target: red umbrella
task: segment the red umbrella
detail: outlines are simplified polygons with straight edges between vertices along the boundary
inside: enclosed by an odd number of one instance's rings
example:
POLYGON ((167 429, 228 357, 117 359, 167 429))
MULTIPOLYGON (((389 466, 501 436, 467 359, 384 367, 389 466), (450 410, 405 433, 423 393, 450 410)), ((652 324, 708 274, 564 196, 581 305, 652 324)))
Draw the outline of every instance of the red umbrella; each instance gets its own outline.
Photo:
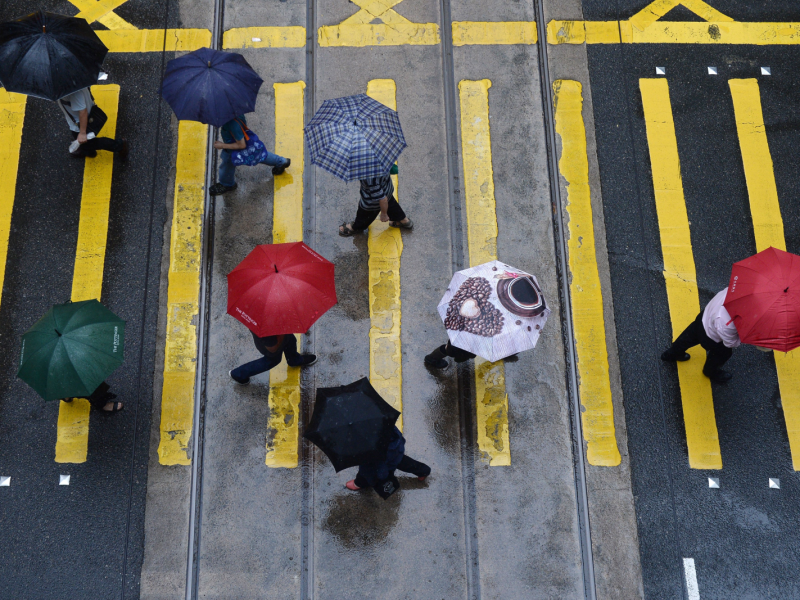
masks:
POLYGON ((734 265, 724 305, 733 320, 742 342, 786 352, 800 346, 800 256, 771 247, 734 265))
POLYGON ((314 322, 337 302, 334 280, 334 265, 301 242, 257 246, 247 257, 228 274, 228 313, 243 323, 259 337, 274 335, 306 332, 314 322))

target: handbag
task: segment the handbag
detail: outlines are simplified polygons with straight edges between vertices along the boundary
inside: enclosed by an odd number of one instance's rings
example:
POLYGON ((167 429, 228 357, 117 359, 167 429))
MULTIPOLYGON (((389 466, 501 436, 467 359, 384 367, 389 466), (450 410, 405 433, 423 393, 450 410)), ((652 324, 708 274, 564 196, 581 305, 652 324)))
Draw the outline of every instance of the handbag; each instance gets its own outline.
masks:
POLYGON ((238 166, 246 165, 247 166, 253 166, 262 162, 267 156, 267 149, 255 133, 254 133, 243 123, 236 119, 242 128, 246 145, 245 149, 231 151, 231 161, 233 165, 238 166))
MULTIPOLYGON (((86 134, 93 133, 96 137, 108 120, 108 116, 98 105, 94 103, 94 99, 90 92, 93 104, 89 112, 87 125, 86 134)), ((69 118, 74 124, 79 126, 79 121, 66 111, 61 101, 59 99, 58 104, 67 118, 69 118)))

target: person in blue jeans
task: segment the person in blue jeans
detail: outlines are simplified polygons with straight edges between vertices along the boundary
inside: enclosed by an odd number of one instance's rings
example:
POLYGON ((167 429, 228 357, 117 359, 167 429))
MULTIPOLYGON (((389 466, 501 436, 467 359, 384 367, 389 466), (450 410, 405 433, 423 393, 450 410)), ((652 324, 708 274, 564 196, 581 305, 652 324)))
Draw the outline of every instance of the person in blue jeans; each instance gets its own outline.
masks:
MULTIPOLYGON (((222 141, 214 141, 214 148, 222 150, 220 160, 218 182, 211 186, 209 193, 213 196, 220 195, 234 190, 238 188, 235 178, 236 167, 231 160, 231 150, 244 150, 246 143, 242 124, 247 125, 244 115, 240 115, 234 119, 224 124, 220 129, 222 141)), ((262 163, 272 167, 272 175, 280 175, 290 166, 291 160, 267 151, 267 155, 262 163)))
POLYGON ((262 358, 249 362, 228 372, 230 376, 237 384, 248 385, 251 377, 270 370, 280 363, 284 354, 289 366, 300 367, 310 366, 316 362, 317 358, 315 354, 299 354, 297 350, 296 339, 293 334, 261 337, 251 332, 253 337, 256 348, 263 356, 262 358))

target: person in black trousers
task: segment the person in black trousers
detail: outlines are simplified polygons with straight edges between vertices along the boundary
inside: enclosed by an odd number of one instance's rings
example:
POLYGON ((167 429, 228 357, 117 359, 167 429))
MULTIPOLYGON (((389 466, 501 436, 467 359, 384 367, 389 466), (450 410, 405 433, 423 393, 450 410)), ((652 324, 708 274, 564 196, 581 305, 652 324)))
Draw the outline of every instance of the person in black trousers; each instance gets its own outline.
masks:
POLYGON ((64 114, 73 137, 80 145, 77 151, 71 153, 72 156, 78 158, 82 157, 93 158, 97 156, 97 150, 103 150, 119 154, 122 159, 126 159, 129 152, 129 146, 127 141, 123 139, 115 139, 103 137, 88 137, 92 109, 95 104, 89 88, 83 88, 56 101, 64 114))
POLYGON ((427 366, 438 369, 445 369, 448 365, 448 361, 444 359, 451 356, 456 363, 461 363, 471 359, 475 358, 475 354, 452 345, 449 340, 446 345, 440 346, 424 358, 424 362, 427 366))
POLYGON ((393 196, 394 188, 390 173, 381 177, 360 180, 360 200, 355 220, 349 223, 345 222, 339 228, 339 236, 348 237, 366 230, 379 215, 381 222, 389 222, 390 226, 402 229, 413 230, 413 224, 393 196))
POLYGON ((243 385, 249 384, 250 377, 268 371, 281 363, 284 354, 289 366, 304 367, 314 364, 318 358, 313 354, 299 354, 297 350, 296 338, 293 334, 261 337, 251 332, 256 348, 263 356, 262 358, 249 362, 228 372, 230 376, 236 383, 243 385))
MULTIPOLYGON (((87 399, 94 409, 109 413, 117 412, 123 409, 123 402, 113 402, 117 396, 110 392, 110 387, 106 382, 102 382, 87 399)), ((64 398, 60 400, 68 403, 73 401, 73 398, 64 398)))
POLYGON ((430 467, 405 455, 405 440, 398 428, 394 426, 385 460, 377 463, 360 465, 356 477, 345 484, 348 489, 355 491, 368 487, 372 487, 385 499, 400 487, 393 473, 396 469, 415 475, 420 481, 424 481, 431 473, 430 467))

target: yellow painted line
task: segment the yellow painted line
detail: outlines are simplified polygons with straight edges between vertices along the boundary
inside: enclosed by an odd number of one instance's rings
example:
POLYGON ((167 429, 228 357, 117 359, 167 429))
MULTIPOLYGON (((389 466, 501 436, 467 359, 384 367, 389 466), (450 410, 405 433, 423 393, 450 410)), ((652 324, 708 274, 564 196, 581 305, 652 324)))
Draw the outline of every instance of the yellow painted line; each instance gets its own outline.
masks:
POLYGON ((619 466, 621 459, 615 436, 613 406, 609 375, 602 293, 597 262, 588 168, 588 159, 585 127, 582 113, 583 103, 581 82, 569 80, 558 80, 553 83, 556 132, 561 136, 562 147, 559 169, 566 182, 568 201, 566 207, 569 217, 569 243, 570 293, 579 378, 579 396, 584 410, 582 414, 583 434, 587 444, 587 461, 593 466, 619 466))
POLYGON ((259 48, 300 48, 306 46, 306 31, 304 27, 298 26, 289 26, 285 27, 273 26, 271 27, 259 27, 235 28, 225 31, 223 35, 223 48, 228 49, 259 48))
MULTIPOLYGON (((275 153, 293 160, 291 167, 282 174, 274 178, 273 243, 282 243, 303 241, 303 194, 304 148, 303 132, 304 122, 304 82, 275 83, 275 153)), ((265 463, 270 467, 296 468, 298 464, 300 393, 300 368, 288 366, 284 360, 269 372, 270 384, 268 401, 270 409, 268 426, 265 463)), ((302 340, 298 337, 298 349, 302 340)))
POLYGON ((136 27, 123 19, 113 12, 111 12, 97 19, 97 21, 112 30, 121 29, 137 29, 136 27))
POLYGON ((436 23, 413 23, 392 9, 402 0, 352 0, 361 10, 337 25, 320 27, 318 31, 318 43, 324 47, 354 47, 408 45, 436 45, 440 43, 439 29, 436 23))
POLYGON ((20 94, 6 92, 3 88, 0 88, 0 299, 2 295, 10 232, 10 228, 15 196, 23 126, 27 96, 20 94))
MULTIPOLYGON (((369 256, 368 267, 369 277, 370 337, 370 381, 378 393, 390 404, 402 413, 402 381, 400 268, 403 245, 400 229, 391 227, 377 219, 369 228, 368 247, 369 256)), ((367 95, 396 111, 396 85, 393 79, 376 79, 368 82, 367 95)), ((398 178, 395 174, 392 178, 395 188, 395 197, 398 198, 398 178)), ((401 413, 396 426, 402 431, 403 419, 401 413)))
MULTIPOLYGON (((459 84, 462 153, 467 221, 469 257, 470 265, 475 266, 497 259, 497 239, 498 231, 494 190, 489 115, 488 92, 492 82, 485 79, 477 81, 462 80, 459 84)), ((508 424, 508 399, 505 386, 504 364, 502 360, 492 363, 478 357, 475 361, 477 425, 478 446, 482 457, 491 466, 507 466, 511 464, 508 424)))
MULTIPOLYGON (((106 151, 98 151, 96 158, 85 160, 81 205, 71 299, 74 302, 101 298, 107 237, 114 154, 106 151)), ((84 463, 87 457, 90 405, 87 399, 76 399, 70 403, 60 402, 55 455, 55 461, 61 463, 84 463)), ((92 86, 92 93, 98 106, 108 115, 108 120, 100 133, 105 137, 115 138, 120 85, 92 86)))
POLYGON ((116 29, 114 30, 96 30, 97 35, 112 53, 129 53, 172 51, 192 51, 202 47, 207 47, 211 41, 211 31, 204 29, 161 29, 149 30, 127 29, 116 29))
POLYGON ((550 45, 565 44, 607 44, 620 43, 619 22, 615 21, 587 21, 553 20, 547 24, 547 40, 550 45))
POLYGON ((453 46, 474 45, 493 45, 536 44, 537 40, 536 23, 532 21, 522 22, 462 22, 454 21, 452 24, 453 46))
MULTIPOLYGON (((664 272, 673 333, 676 338, 696 317, 700 309, 690 231, 684 196, 677 143, 667 81, 663 79, 639 79, 643 103, 664 266, 664 272)), ((698 469, 722 469, 722 462, 714 411, 710 380, 701 374, 706 352, 698 346, 688 350, 693 360, 677 363, 687 440, 690 467, 698 469)))
POLYGON ((657 21, 675 7, 682 6, 688 9, 707 22, 730 22, 734 20, 723 14, 701 0, 655 0, 634 15, 628 20, 632 25, 641 30, 645 29, 657 21))
POLYGON ((159 463, 165 465, 187 465, 191 463, 189 443, 193 425, 195 373, 197 356, 196 321, 199 310, 199 299, 206 156, 208 127, 197 122, 181 121, 179 125, 168 281, 165 356, 161 404, 159 463))
MULTIPOLYGON (((733 100, 738 134, 748 189, 751 213, 754 229, 757 251, 765 250, 771 246, 786 251, 783 223, 774 175, 773 165, 764 123, 758 83, 756 79, 730 79, 729 84, 733 100)), ((794 469, 800 472, 800 352, 796 350, 786 353, 774 352, 782 403, 794 469)))

